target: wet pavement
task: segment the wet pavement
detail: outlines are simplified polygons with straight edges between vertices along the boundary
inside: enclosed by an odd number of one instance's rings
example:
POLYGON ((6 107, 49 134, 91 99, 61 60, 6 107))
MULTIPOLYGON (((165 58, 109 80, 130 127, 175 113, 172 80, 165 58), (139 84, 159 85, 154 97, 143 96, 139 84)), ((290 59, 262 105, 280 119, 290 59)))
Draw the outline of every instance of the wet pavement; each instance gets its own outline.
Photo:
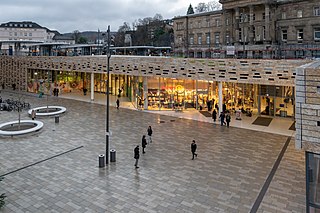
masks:
MULTIPOLYGON (((64 106, 68 109, 56 125, 54 117, 36 117, 44 123, 44 128, 40 132, 25 136, 13 137, 0 137, 0 176, 5 175, 5 179, 0 184, 0 193, 7 193, 6 205, 0 212, 144 212, 254 212, 254 204, 258 205, 257 212, 305 212, 305 185, 304 152, 294 149, 294 140, 287 136, 234 127, 226 128, 211 123, 122 108, 118 110, 113 106, 110 107, 110 148, 116 149, 116 162, 111 162, 104 168, 98 168, 98 154, 105 154, 106 144, 105 132, 106 118, 106 107, 100 104, 53 97, 47 99, 28 94, 22 98, 31 103, 32 107, 39 107, 47 104, 64 106), (134 168, 133 148, 137 145, 141 145, 141 139, 150 124, 153 129, 153 142, 147 146, 145 155, 140 152, 139 169, 134 168), (194 138, 198 145, 196 160, 191 160, 190 144, 194 138), (270 182, 265 184, 280 156, 280 161, 270 182), (280 152, 284 150, 282 159, 280 152), (285 146, 288 140, 290 145, 285 146), (262 193, 263 197, 258 196, 262 193)), ((19 113, 0 111, 0 123, 16 120, 19 113)), ((20 95, 2 91, 1 97, 15 98, 20 95)), ((26 110, 20 115, 24 119, 28 118, 26 110)))

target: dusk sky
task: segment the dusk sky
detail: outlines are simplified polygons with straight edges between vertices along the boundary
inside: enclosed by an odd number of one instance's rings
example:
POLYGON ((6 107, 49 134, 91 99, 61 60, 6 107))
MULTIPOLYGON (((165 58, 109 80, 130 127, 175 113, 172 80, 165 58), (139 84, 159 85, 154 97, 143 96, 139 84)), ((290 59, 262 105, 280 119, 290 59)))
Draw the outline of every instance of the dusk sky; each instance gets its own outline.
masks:
POLYGON ((11 21, 33 21, 44 27, 46 27, 52 30, 57 30, 61 33, 73 32, 74 30, 85 31, 95 31, 99 29, 105 31, 110 24, 111 28, 111 31, 117 31, 119 27, 125 22, 129 23, 131 27, 133 22, 136 20, 148 17, 154 17, 155 14, 161 14, 165 20, 175 16, 186 15, 189 4, 191 3, 194 9, 200 2, 207 3, 210 1, 192 0, 92 0, 57 0, 53 1, 43 0, 9 0, 7 1, 1 1, 0 6, 1 10, 0 17, 0 23, 5 23, 11 21))

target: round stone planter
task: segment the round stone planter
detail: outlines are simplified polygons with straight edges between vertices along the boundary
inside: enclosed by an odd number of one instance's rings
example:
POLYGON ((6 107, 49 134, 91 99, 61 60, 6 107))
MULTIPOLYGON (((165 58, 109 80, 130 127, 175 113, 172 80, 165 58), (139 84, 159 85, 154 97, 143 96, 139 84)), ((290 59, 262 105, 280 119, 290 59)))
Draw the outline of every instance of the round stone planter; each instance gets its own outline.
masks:
POLYGON ((5 122, 7 123, 0 124, 0 136, 13 136, 22 135, 39 131, 43 126, 44 125, 41 121, 31 120, 21 120, 20 123, 20 127, 19 125, 19 121, 17 120, 18 121, 5 122))
POLYGON ((29 110, 28 111, 29 116, 31 116, 32 110, 35 110, 36 114, 36 116, 52 116, 61 114, 65 112, 66 112, 66 108, 61 106, 42 106, 44 107, 39 107, 33 108, 29 110))

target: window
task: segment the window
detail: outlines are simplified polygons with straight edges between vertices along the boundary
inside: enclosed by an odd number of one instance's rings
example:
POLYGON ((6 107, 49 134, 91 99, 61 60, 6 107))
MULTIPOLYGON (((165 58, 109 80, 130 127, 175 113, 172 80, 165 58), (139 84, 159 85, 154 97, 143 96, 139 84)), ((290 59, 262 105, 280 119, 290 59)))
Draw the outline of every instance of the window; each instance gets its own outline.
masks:
POLYGON ((256 30, 254 26, 252 26, 252 30, 253 38, 256 38, 256 30))
POLYGON ((230 39, 229 32, 227 32, 226 35, 226 44, 229 45, 230 43, 230 39))
POLYGON ((206 20, 207 27, 210 27, 210 19, 208 17, 206 20))
POLYGON ((216 27, 219 27, 220 25, 220 19, 216 19, 215 22, 216 27))
POLYGON ((215 45, 219 45, 220 41, 220 33, 215 33, 215 45))
POLYGON ((265 20, 265 13, 262 13, 262 20, 265 20))
POLYGON ((17 32, 14 32, 14 36, 17 36, 17 32))
POLYGON ((29 36, 32 36, 32 33, 30 31, 29 36))
POLYGON ((319 7, 314 7, 314 15, 316 16, 320 16, 320 7, 318 6, 319 7))
POLYGON ((202 43, 202 35, 200 34, 198 34, 198 44, 201 45, 202 43))
POLYGON ((181 22, 177 23, 177 30, 183 30, 183 24, 184 23, 181 22))
POLYGON ((281 17, 283 18, 281 19, 286 19, 286 12, 282 12, 281 17))
POLYGON ((189 24, 189 29, 192 29, 193 27, 193 23, 191 21, 189 24))
POLYGON ((226 20, 226 26, 229 26, 229 23, 230 19, 228 17, 226 20))
POLYGON ((266 37, 266 30, 264 25, 263 27, 263 38, 265 41, 266 37))
POLYGON ((282 30, 281 34, 282 32, 282 41, 287 41, 287 38, 288 34, 287 30, 282 30))
POLYGON ((27 36, 27 32, 26 33, 25 31, 24 36, 27 36))
POLYGON ((297 18, 302 18, 303 14, 302 15, 302 10, 298 10, 297 13, 297 18))
POLYGON ((238 40, 241 41, 242 41, 242 28, 239 28, 239 35, 238 40))
POLYGON ((206 36, 206 44, 210 44, 210 33, 207 33, 206 36))
POLYGON ((198 24, 198 28, 201 28, 201 21, 199 21, 198 24))
POLYGON ((256 17, 255 18, 255 14, 253 14, 253 19, 252 17, 253 21, 255 21, 256 17))
POLYGON ((315 30, 314 28, 314 40, 316 40, 320 41, 320 28, 316 28, 315 30))
POLYGON ((190 35, 189 41, 192 46, 194 43, 194 36, 192 35, 190 35))
POLYGON ((12 32, 9 32, 9 35, 12 36, 12 32))
POLYGON ((297 32, 297 39, 299 40, 303 40, 303 29, 298 29, 297 32))

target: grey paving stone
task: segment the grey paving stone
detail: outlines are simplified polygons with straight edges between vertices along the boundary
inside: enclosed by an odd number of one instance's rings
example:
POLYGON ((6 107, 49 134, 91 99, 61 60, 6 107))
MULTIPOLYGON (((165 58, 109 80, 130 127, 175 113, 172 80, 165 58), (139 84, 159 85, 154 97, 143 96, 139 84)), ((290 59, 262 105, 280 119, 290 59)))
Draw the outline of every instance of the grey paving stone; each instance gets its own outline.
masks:
MULTIPOLYGON (((61 116, 59 125, 54 123, 54 118, 37 118, 46 124, 41 132, 23 137, 0 138, 0 175, 10 172, 75 148, 82 146, 84 147, 7 175, 0 185, 0 191, 7 194, 6 207, 0 212, 32 212, 36 208, 38 212, 174 212, 235 212, 249 212, 274 164, 287 138, 280 135, 235 128, 225 128, 207 123, 184 119, 177 119, 173 122, 157 123, 160 115, 125 109, 110 108, 110 129, 112 133, 109 146, 117 150, 117 161, 102 169, 98 169, 98 154, 105 154, 105 106, 65 99, 49 99, 49 103, 67 107, 67 113, 61 116), (141 138, 150 124, 154 130, 153 143, 147 145, 146 152, 139 160, 140 169, 134 169, 133 148, 141 142, 141 138), (198 158, 191 160, 190 144, 194 138, 198 145, 198 158)), ((259 212, 303 212, 305 207, 304 164, 304 153, 294 149, 294 141, 292 141, 261 204, 259 212)), ((0 122, 10 121, 18 118, 17 112, 4 112, 0 111, 0 122)), ((30 96, 24 98, 35 106, 46 106, 46 100, 30 96)), ((169 116, 160 116, 161 120, 171 120, 169 116)), ((24 111, 22 119, 28 118, 24 111)))

